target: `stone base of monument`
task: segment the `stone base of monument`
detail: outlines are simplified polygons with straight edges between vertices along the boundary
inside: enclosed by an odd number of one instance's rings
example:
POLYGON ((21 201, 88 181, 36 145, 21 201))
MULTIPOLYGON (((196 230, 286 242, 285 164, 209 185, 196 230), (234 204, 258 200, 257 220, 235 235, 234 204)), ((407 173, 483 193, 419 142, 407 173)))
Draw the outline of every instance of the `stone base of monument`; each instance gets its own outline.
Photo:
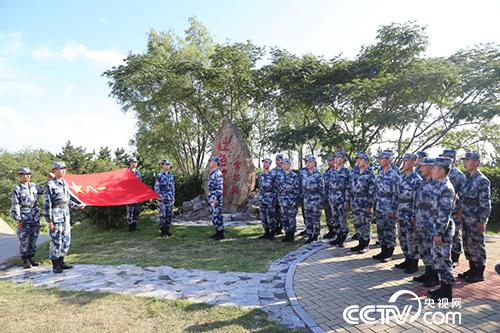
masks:
MULTIPOLYGON (((205 197, 200 195, 200 196, 188 201, 183 202, 178 214, 174 216, 173 221, 174 224, 188 225, 212 225, 211 218, 210 208, 205 197)), ((223 214, 224 221, 225 225, 232 226, 261 224, 259 217, 259 213, 258 192, 252 192, 249 196, 246 204, 241 211, 223 214)))

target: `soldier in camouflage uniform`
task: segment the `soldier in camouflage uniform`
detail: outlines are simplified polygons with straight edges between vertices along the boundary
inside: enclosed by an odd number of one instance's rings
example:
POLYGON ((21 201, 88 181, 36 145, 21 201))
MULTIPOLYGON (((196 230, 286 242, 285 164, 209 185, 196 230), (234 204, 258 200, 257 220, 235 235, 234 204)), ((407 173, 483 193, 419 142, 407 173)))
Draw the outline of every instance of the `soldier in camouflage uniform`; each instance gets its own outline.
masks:
POLYGON ((326 161, 327 159, 328 169, 325 170, 323 174, 323 178, 325 186, 325 200, 323 203, 323 208, 325 212, 326 224, 329 232, 322 236, 325 239, 330 239, 335 238, 336 234, 336 230, 338 227, 333 224, 332 213, 332 208, 329 201, 329 185, 330 179, 335 170, 335 156, 327 156, 326 161))
POLYGON ((274 217, 275 216, 274 209, 274 203, 277 190, 273 188, 272 178, 270 168, 272 162, 270 158, 266 158, 262 160, 263 164, 263 169, 258 178, 259 201, 260 213, 260 218, 262 222, 264 229, 264 234, 258 238, 261 239, 266 239, 273 240, 276 232, 276 227, 274 217))
MULTIPOLYGON (((126 220, 129 232, 137 231, 137 225, 140 212, 141 208, 141 203, 130 204, 126 205, 126 220)), ((134 175, 140 179, 142 179, 141 172, 137 169, 138 163, 136 157, 128 157, 129 166, 130 170, 134 173, 134 175)))
POLYGON ((403 174, 400 181, 397 185, 395 194, 397 207, 398 233, 400 245, 405 258, 405 259, 402 263, 395 265, 395 268, 404 268, 406 273, 415 273, 418 269, 418 257, 415 258, 409 251, 409 242, 414 239, 415 227, 411 222, 415 215, 414 203, 417 191, 420 186, 422 179, 415 170, 417 155, 408 153, 403 156, 403 174))
POLYGON ((456 201, 455 210, 453 213, 453 217, 455 224, 455 233, 453 237, 452 253, 451 257, 455 267, 458 263, 461 252, 463 247, 462 240, 462 216, 461 205, 460 203, 462 194, 462 190, 465 184, 466 179, 465 175, 454 166, 455 161, 456 157, 456 150, 447 149, 439 156, 449 158, 453 161, 452 167, 448 176, 449 179, 454 187, 456 196, 456 201))
MULTIPOLYGON (((300 191, 299 196, 299 204, 301 208, 302 215, 304 223, 305 223, 306 219, 305 215, 304 201, 302 195, 302 191, 300 191)), ((305 166, 299 169, 299 181, 301 187, 302 181, 302 180, 307 173, 307 167, 305 166)), ((307 230, 305 229, 298 234, 301 236, 307 235, 307 230)), ((303 158, 304 163, 307 164, 307 160, 309 156, 310 155, 305 155, 303 158)))
POLYGON ((381 246, 381 251, 379 254, 372 256, 373 259, 387 261, 391 259, 396 245, 396 214, 397 210, 396 193, 396 188, 400 180, 399 172, 392 164, 393 152, 389 150, 384 150, 379 158, 380 167, 376 178, 377 196, 375 217, 376 219, 378 239, 381 246))
POLYGON ((221 171, 219 168, 220 161, 219 157, 215 156, 210 159, 210 171, 208 183, 208 200, 210 207, 212 215, 212 222, 216 230, 215 234, 210 237, 215 240, 219 240, 224 239, 224 228, 222 212, 223 198, 223 176, 221 171))
POLYGON ((162 171, 157 174, 154 189, 160 196, 158 204, 159 212, 159 217, 160 233, 161 237, 169 237, 173 235, 170 230, 173 214, 173 210, 175 199, 175 182, 174 177, 170 170, 171 164, 167 159, 161 161, 162 171))
POLYGON ((300 187, 299 181, 300 181, 299 176, 291 170, 291 160, 285 157, 284 162, 284 172, 285 172, 283 180, 278 190, 278 198, 282 216, 284 223, 285 236, 281 242, 293 242, 296 229, 297 201, 298 202, 300 187))
POLYGON ((335 167, 328 182, 328 197, 332 212, 333 225, 337 228, 335 231, 337 235, 336 239, 330 242, 330 245, 336 245, 340 247, 344 247, 344 243, 347 237, 349 231, 347 223, 347 210, 349 206, 349 187, 350 173, 348 169, 344 166, 346 158, 344 152, 337 152, 335 155, 335 167))
POLYGON ((320 172, 316 167, 316 158, 312 155, 308 157, 307 164, 307 172, 302 179, 301 189, 303 198, 306 215, 306 218, 305 222, 308 238, 305 245, 317 240, 320 232, 320 224, 322 204, 325 199, 324 183, 323 178, 320 172))
POLYGON ((491 212, 491 186, 490 182, 479 169, 480 161, 480 154, 477 152, 466 152, 464 159, 464 167, 468 174, 466 182, 463 191, 463 196, 461 201, 462 207, 462 221, 464 248, 465 255, 469 263, 470 269, 462 274, 459 274, 459 278, 472 283, 479 282, 484 280, 484 272, 486 261, 486 252, 484 239, 484 235, 489 216, 491 212))
MULTIPOLYGON (((273 189, 276 194, 279 187, 282 181, 284 176, 283 163, 283 154, 277 154, 275 158, 276 167, 272 169, 270 173, 272 179, 273 189)), ((274 205, 273 203, 274 208, 272 212, 274 213, 273 217, 276 228, 276 234, 282 234, 283 224, 280 215, 281 211, 277 197, 275 194, 274 201, 274 205)))
POLYGON ((38 197, 43 194, 43 188, 34 183, 30 182, 31 172, 29 168, 23 167, 18 170, 20 181, 13 190, 11 203, 12 201, 11 211, 13 219, 17 222, 17 233, 20 243, 19 249, 21 257, 23 261, 23 267, 27 269, 40 264, 33 259, 36 252, 37 246, 37 242, 40 226, 40 216, 37 201, 38 197))
POLYGON ((64 178, 66 171, 66 167, 64 162, 54 161, 52 171, 56 177, 47 182, 44 193, 45 197, 44 212, 44 216, 48 224, 51 240, 49 248, 50 255, 49 256, 52 261, 54 273, 62 273, 63 269, 68 269, 73 267, 65 264, 64 257, 68 254, 71 238, 71 229, 69 208, 77 208, 82 209, 86 206, 83 204, 78 204, 70 199, 70 194, 68 186, 64 178))
POLYGON ((432 177, 434 182, 431 194, 432 201, 431 214, 432 227, 430 235, 432 240, 431 253, 434 271, 435 269, 438 274, 441 286, 437 289, 428 291, 428 296, 436 301, 445 298, 452 301, 452 287, 454 280, 452 272, 453 266, 451 259, 452 242, 455 229, 455 225, 451 216, 455 207, 455 191, 453 186, 447 176, 452 166, 452 160, 448 158, 440 157, 435 159, 434 165, 432 169, 432 177))
POLYGON ((353 223, 359 239, 359 244, 351 249, 352 252, 364 253, 368 251, 371 234, 371 220, 376 197, 376 191, 375 176, 372 170, 368 165, 369 158, 367 154, 363 152, 359 152, 356 157, 357 168, 353 168, 350 178, 350 206, 352 210, 353 223))
POLYGON ((420 170, 420 166, 419 166, 422 161, 426 158, 428 158, 428 153, 424 151, 419 151, 416 153, 417 157, 417 172, 421 178, 423 178, 422 174, 420 170))
POLYGON ((433 203, 431 194, 434 184, 432 177, 432 168, 434 164, 434 159, 426 158, 418 164, 423 178, 416 192, 415 201, 415 218, 411 220, 415 227, 414 234, 409 234, 408 245, 408 249, 409 255, 415 258, 420 257, 425 265, 425 270, 424 274, 414 277, 413 280, 417 282, 423 282, 425 286, 431 287, 436 285, 439 281, 437 273, 433 268, 431 252, 432 241, 431 236, 432 229, 431 210, 433 203))

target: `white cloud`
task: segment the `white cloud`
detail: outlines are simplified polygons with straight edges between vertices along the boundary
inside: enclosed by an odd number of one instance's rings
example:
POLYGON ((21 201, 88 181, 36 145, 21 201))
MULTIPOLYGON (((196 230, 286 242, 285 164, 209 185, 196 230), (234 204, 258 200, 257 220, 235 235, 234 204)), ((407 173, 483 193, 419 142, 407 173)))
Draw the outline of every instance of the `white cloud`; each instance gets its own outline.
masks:
POLYGON ((23 34, 19 32, 10 32, 4 33, 0 32, 0 52, 6 54, 10 54, 14 53, 19 50, 22 46, 23 42, 23 34))
POLYGON ((46 90, 40 85, 35 83, 19 81, 7 80, 2 80, 0 83, 0 95, 3 99, 7 96, 18 96, 20 95, 34 97, 40 97, 46 95, 46 90))
POLYGON ((74 88, 74 85, 70 84, 71 85, 67 85, 64 89, 64 93, 63 94, 64 98, 67 98, 71 96, 73 92, 74 88))
POLYGON ((92 49, 81 43, 68 43, 63 46, 63 48, 58 50, 47 48, 40 48, 33 51, 33 57, 39 60, 45 61, 54 60, 58 60, 75 61, 81 59, 87 60, 100 67, 108 67, 121 64, 125 56, 115 49, 103 50, 92 49))

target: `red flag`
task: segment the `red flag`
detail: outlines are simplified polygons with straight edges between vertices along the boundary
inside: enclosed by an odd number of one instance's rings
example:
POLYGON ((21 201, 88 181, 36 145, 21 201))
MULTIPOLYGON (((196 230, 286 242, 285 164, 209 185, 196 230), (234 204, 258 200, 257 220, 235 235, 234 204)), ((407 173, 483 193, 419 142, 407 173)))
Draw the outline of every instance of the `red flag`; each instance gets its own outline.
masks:
POLYGON ((97 206, 115 206, 136 203, 146 201, 160 196, 152 190, 138 178, 134 174, 129 168, 124 168, 113 171, 95 174, 66 174, 65 179, 68 184, 71 193, 82 202, 88 205, 97 206))

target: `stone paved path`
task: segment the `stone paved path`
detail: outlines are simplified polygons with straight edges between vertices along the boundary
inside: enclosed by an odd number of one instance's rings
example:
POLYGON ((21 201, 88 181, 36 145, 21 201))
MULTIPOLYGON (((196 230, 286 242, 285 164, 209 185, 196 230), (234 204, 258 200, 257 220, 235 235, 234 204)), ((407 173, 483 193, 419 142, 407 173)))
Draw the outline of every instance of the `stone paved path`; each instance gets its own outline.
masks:
MULTIPOLYGON (((386 304, 390 296, 398 290, 408 289, 420 296, 426 295, 427 289, 411 280, 412 275, 405 274, 402 270, 393 268, 394 264, 400 262, 402 255, 399 249, 396 253, 397 260, 382 264, 370 257, 379 252, 379 248, 374 248, 365 254, 351 254, 348 248, 358 244, 350 241, 344 249, 329 247, 319 251, 297 265, 294 277, 294 290, 299 303, 313 322, 312 328, 317 332, 399 332, 403 331, 417 332, 433 330, 437 332, 500 332, 500 276, 494 270, 494 265, 500 262, 500 238, 487 237, 486 241, 489 258, 485 275, 486 281, 474 284, 458 282, 454 289, 454 297, 461 299, 462 325, 426 325, 421 318, 411 323, 399 325, 394 322, 384 325, 379 322, 373 325, 364 324, 356 325, 348 324, 343 318, 343 311, 347 306, 358 305, 362 307, 367 305, 386 304)), ((454 274, 468 270, 468 264, 463 257, 454 274)), ((416 304, 416 301, 406 301, 411 304, 416 304)), ((421 266, 419 274, 423 270, 421 266)))
POLYGON ((120 293, 171 299, 185 299, 191 302, 224 305, 232 304, 247 307, 255 307, 260 308, 269 313, 269 319, 278 321, 290 327, 300 328, 305 326, 301 319, 296 315, 289 303, 285 289, 285 278, 290 265, 306 253, 322 244, 318 243, 297 249, 280 259, 272 262, 268 271, 264 273, 250 273, 207 271, 191 269, 175 269, 168 266, 150 267, 141 267, 133 265, 122 265, 118 266, 104 265, 76 265, 72 270, 67 270, 62 274, 53 274, 50 267, 39 267, 26 270, 19 268, 11 268, 0 275, 0 279, 8 279, 20 283, 29 283, 36 287, 58 288, 63 290, 120 293))

